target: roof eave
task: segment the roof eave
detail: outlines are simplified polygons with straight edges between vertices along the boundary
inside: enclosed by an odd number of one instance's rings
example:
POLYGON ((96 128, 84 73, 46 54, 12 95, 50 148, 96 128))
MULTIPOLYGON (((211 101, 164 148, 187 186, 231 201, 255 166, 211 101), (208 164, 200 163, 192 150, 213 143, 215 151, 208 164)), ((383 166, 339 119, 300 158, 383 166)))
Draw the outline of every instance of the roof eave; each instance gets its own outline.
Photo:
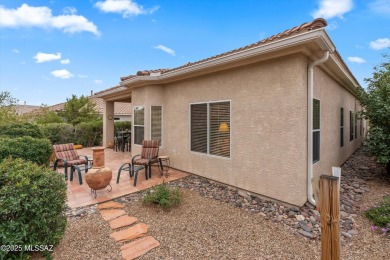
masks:
MULTIPOLYGON (((315 42, 321 50, 326 50, 331 52, 332 54, 336 52, 336 47, 323 27, 318 29, 283 38, 248 49, 246 49, 224 56, 209 60, 186 67, 164 73, 160 75, 152 76, 136 76, 123 81, 120 83, 120 87, 107 92, 102 93, 97 96, 102 98, 114 95, 134 87, 139 87, 148 84, 163 84, 172 81, 179 77, 185 78, 190 77, 200 71, 206 71, 224 64, 228 64, 269 53, 276 52, 283 49, 300 45, 311 42, 315 42)), ((338 67, 347 80, 350 82, 348 85, 360 86, 355 77, 354 77, 345 63, 338 55, 331 55, 332 60, 338 67)))
POLYGON ((333 51, 335 50, 334 45, 327 34, 325 32, 323 28, 284 38, 251 48, 237 52, 221 57, 195 64, 191 66, 164 73, 159 76, 137 76, 126 80, 120 83, 121 86, 131 87, 136 85, 139 86, 144 84, 157 83, 182 75, 190 75, 196 71, 205 70, 227 63, 235 62, 241 60, 260 55, 272 52, 278 51, 278 50, 294 46, 307 42, 316 41, 321 49, 333 51))

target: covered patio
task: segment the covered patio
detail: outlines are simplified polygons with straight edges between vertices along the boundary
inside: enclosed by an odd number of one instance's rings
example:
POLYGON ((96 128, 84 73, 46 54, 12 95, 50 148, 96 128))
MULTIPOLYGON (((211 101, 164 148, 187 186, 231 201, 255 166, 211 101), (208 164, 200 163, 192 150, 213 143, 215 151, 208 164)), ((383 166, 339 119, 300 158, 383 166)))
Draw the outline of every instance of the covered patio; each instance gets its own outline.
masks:
MULTIPOLYGON (((105 152, 105 166, 109 167, 112 171, 113 176, 111 181, 112 191, 108 193, 107 189, 97 191, 97 195, 96 200, 91 194, 90 188, 88 186, 85 181, 85 172, 82 171, 83 184, 80 186, 76 172, 73 177, 73 181, 67 180, 67 189, 68 207, 75 208, 90 205, 107 201, 132 193, 148 189, 154 185, 161 184, 163 181, 168 182, 188 176, 188 174, 177 170, 171 169, 169 171, 169 177, 158 178, 159 170, 156 165, 152 167, 152 178, 148 180, 145 179, 144 169, 139 172, 136 188, 133 186, 134 178, 130 179, 128 171, 122 171, 121 174, 119 183, 116 183, 118 171, 120 167, 123 163, 131 162, 132 154, 129 152, 116 152, 112 149, 106 147, 105 152)), ((93 153, 91 148, 84 148, 78 151, 78 155, 85 155, 91 157, 93 153)), ((63 167, 57 170, 63 174, 63 167)))

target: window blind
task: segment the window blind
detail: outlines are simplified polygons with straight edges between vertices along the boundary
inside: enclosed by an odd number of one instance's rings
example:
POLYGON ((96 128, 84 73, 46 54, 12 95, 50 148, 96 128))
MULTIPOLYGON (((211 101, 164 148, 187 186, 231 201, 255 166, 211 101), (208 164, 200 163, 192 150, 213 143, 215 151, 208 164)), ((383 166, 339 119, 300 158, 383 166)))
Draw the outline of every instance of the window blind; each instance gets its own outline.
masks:
POLYGON ((189 107, 191 107, 191 151, 203 153, 207 153, 207 103, 202 103, 204 104, 193 104, 189 107))
POLYGON ((314 163, 320 160, 320 100, 314 99, 313 100, 313 148, 312 146, 313 152, 313 163, 314 163))
POLYGON ((209 145, 210 147, 209 154, 216 155, 230 158, 230 102, 218 102, 216 103, 210 103, 209 106, 210 113, 209 128, 209 145))
POLYGON ((162 107, 160 106, 151 106, 151 139, 154 140, 159 140, 161 146, 162 132, 162 107))

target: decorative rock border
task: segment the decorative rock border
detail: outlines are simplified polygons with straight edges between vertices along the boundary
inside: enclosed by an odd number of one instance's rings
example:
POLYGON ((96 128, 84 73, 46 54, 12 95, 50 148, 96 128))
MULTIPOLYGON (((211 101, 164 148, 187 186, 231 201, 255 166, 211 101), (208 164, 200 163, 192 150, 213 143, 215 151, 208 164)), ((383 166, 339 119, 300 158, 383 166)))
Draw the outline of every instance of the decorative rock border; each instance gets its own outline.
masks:
MULTIPOLYGON (((300 208, 292 207, 287 207, 279 203, 270 200, 266 200, 244 191, 233 188, 199 176, 192 175, 185 178, 170 182, 169 185, 192 190, 197 192, 202 196, 220 201, 242 209, 251 213, 259 215, 270 221, 282 224, 285 228, 289 229, 294 233, 299 234, 310 239, 320 239, 321 232, 320 221, 320 213, 316 211, 314 206, 308 203, 300 208)), ((366 163, 357 157, 352 156, 342 167, 340 209, 340 213, 341 219, 340 224, 342 237, 340 242, 344 243, 346 239, 349 239, 359 234, 354 219, 361 211, 359 204, 364 194, 370 190, 366 181, 372 179, 372 169, 363 165, 366 163)), ((81 217, 86 214, 92 214, 96 212, 96 205, 95 205, 74 210, 68 209, 67 214, 70 217, 81 217)), ((134 193, 115 200, 128 203, 142 199, 144 192, 134 193)), ((357 153, 361 153, 359 149, 357 153)))

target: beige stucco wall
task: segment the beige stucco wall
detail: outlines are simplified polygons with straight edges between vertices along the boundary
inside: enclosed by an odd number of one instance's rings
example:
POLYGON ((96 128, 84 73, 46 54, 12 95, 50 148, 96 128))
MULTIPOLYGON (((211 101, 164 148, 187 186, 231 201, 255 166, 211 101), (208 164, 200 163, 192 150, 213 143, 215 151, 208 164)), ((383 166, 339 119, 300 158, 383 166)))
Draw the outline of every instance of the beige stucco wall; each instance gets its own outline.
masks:
MULTIPOLYGON (((133 106, 145 106, 145 139, 150 138, 150 105, 163 105, 163 138, 160 153, 171 156, 171 165, 176 168, 196 174, 265 196, 296 205, 302 205, 306 200, 306 124, 307 120, 306 107, 307 90, 306 85, 306 60, 303 55, 297 54, 231 70, 160 86, 149 86, 133 89, 132 96, 133 106), (191 103, 212 101, 231 100, 231 159, 191 152, 189 142, 190 134, 189 111, 191 103)), ((133 150, 134 155, 140 152, 140 146, 134 145, 133 150)))
POLYGON ((323 174, 330 175, 332 174, 332 166, 340 166, 361 146, 363 139, 363 135, 360 134, 360 126, 357 130, 358 135, 357 138, 350 142, 350 111, 356 112, 362 109, 353 94, 349 92, 327 74, 320 68, 316 66, 314 73, 314 90, 313 97, 320 100, 320 115, 321 113, 320 129, 321 133, 320 160, 313 165, 313 174, 314 178, 313 182, 315 189, 315 194, 318 195, 318 182, 319 176, 323 174), (344 107, 344 146, 340 148, 340 108, 344 107))

